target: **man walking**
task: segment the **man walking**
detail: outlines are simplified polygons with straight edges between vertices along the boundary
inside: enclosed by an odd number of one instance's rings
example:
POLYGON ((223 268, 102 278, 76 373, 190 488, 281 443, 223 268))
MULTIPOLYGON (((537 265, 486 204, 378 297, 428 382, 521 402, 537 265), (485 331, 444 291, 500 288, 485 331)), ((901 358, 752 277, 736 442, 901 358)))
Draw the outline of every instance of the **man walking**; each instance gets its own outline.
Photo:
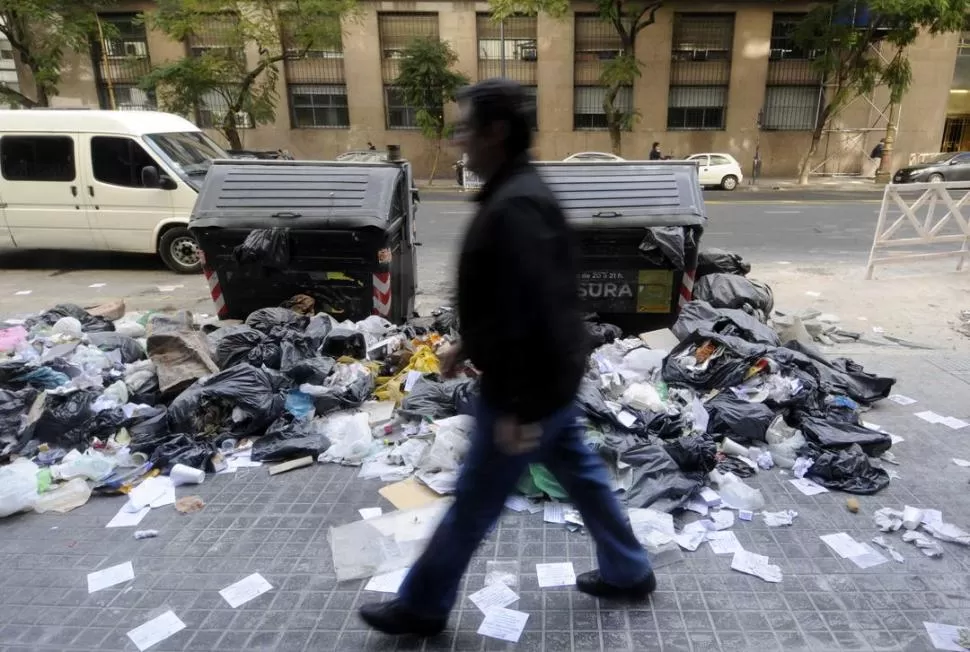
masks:
POLYGON ((521 86, 508 80, 494 78, 466 89, 458 99, 462 115, 457 138, 468 157, 467 166, 484 180, 477 214, 466 233, 458 268, 458 309, 461 341, 441 356, 442 372, 451 376, 465 359, 482 372, 480 401, 476 409, 476 428, 456 488, 455 499, 421 557, 404 580, 396 600, 362 606, 360 616, 370 626, 387 634, 429 636, 442 632, 456 600, 462 576, 474 552, 498 518, 506 500, 530 462, 542 462, 552 471, 577 507, 597 547, 599 569, 577 577, 578 590, 598 597, 643 600, 657 587, 647 556, 611 491, 603 462, 585 445, 579 409, 573 402, 586 367, 586 334, 578 303, 577 263, 567 222, 555 198, 527 157, 532 137, 527 98, 521 86))

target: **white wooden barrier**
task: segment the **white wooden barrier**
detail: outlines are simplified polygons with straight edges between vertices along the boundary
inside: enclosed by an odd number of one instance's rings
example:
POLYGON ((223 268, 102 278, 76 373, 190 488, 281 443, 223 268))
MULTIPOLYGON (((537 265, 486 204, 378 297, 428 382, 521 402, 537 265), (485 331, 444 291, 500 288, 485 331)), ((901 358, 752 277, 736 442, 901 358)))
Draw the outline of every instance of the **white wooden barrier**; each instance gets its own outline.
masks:
POLYGON ((463 180, 462 187, 463 191, 476 191, 482 188, 483 182, 477 175, 468 169, 467 164, 463 169, 463 180))
POLYGON ((886 185, 867 267, 866 279, 871 279, 876 265, 954 257, 959 258, 956 271, 961 271, 970 252, 968 245, 970 238, 970 180, 969 182, 894 184, 886 185))

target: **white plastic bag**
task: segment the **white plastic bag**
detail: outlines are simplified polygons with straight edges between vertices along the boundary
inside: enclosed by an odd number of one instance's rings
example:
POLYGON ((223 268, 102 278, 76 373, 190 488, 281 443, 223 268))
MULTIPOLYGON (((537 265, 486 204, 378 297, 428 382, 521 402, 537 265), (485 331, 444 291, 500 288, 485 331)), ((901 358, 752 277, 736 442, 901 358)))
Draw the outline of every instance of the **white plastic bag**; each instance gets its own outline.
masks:
POLYGON ((649 384, 643 383, 636 383, 627 388, 622 397, 622 403, 628 407, 638 411, 648 410, 655 413, 661 413, 667 410, 656 388, 649 384))
POLYGON ((768 449, 776 465, 782 468, 789 469, 793 468, 799 451, 807 442, 800 430, 793 429, 786 424, 783 417, 778 415, 766 431, 766 441, 768 445, 768 449))
POLYGON ((436 421, 435 438, 429 449, 418 466, 423 471, 454 471, 458 469, 470 446, 470 434, 474 426, 474 418, 464 415, 460 415, 436 421))
POLYGON ((642 347, 633 350, 626 354, 622 361, 622 366, 626 368, 642 374, 648 377, 660 368, 667 355, 667 351, 643 348, 642 347))
POLYGON ((765 501, 761 491, 749 486, 732 474, 725 474, 724 478, 719 487, 720 495, 724 505, 735 509, 751 511, 761 511, 765 505, 765 501))
POLYGON ((31 509, 35 506, 39 498, 37 483, 38 466, 26 459, 20 459, 9 465, 0 467, 0 518, 31 509))
POLYGON ((64 480, 74 478, 85 478, 95 482, 104 478, 112 472, 117 464, 116 460, 92 449, 88 449, 84 454, 77 454, 76 450, 68 454, 61 463, 50 467, 53 479, 64 480))
POLYGON ((339 412, 318 420, 314 420, 314 428, 326 436, 331 442, 331 446, 317 458, 322 462, 335 462, 354 465, 359 464, 372 452, 374 442, 367 413, 362 412, 339 412))

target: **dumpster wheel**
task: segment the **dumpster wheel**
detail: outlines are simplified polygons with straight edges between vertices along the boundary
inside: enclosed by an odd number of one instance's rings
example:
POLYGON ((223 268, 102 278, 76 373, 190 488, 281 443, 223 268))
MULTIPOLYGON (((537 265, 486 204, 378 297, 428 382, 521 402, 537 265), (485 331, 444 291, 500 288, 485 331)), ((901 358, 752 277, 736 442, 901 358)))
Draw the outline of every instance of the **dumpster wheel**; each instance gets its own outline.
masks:
POLYGON ((185 226, 176 226, 165 231, 159 239, 158 254, 166 265, 173 271, 180 274, 190 274, 200 272, 202 267, 201 256, 201 250, 195 239, 185 226))

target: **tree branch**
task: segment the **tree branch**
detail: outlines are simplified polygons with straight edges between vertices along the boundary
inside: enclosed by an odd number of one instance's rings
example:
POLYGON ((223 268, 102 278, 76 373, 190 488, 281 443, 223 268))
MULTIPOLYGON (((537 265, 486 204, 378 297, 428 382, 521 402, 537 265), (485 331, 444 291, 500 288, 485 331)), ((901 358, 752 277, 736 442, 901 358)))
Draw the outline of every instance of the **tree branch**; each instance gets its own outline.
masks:
POLYGON ((639 32, 646 27, 655 23, 657 11, 663 6, 663 1, 646 4, 635 19, 631 29, 632 37, 635 39, 639 32), (649 14, 645 20, 644 17, 649 11, 649 14))
POLYGON ((6 83, 0 82, 0 96, 14 101, 28 108, 34 108, 38 106, 37 102, 20 92, 8 86, 6 83))

